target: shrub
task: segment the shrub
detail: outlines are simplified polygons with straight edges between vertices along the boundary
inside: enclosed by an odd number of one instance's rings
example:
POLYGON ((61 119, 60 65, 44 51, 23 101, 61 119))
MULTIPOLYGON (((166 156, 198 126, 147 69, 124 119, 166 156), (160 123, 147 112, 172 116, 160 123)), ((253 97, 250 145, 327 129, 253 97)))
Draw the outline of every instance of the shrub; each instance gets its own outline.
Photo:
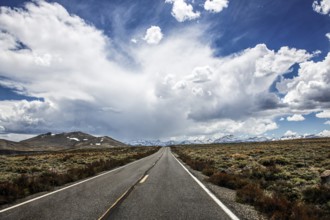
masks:
POLYGON ((266 156, 268 157, 264 157, 259 160, 259 163, 265 166, 271 166, 280 165, 284 165, 289 164, 289 161, 287 159, 282 156, 266 156))
POLYGON ((207 167, 209 168, 204 168, 202 171, 203 174, 207 176, 211 176, 217 171, 213 168, 207 167))
POLYGON ((220 186, 229 188, 230 189, 240 189, 249 183, 250 182, 246 179, 241 178, 235 175, 232 175, 220 172, 216 172, 218 173, 214 173, 208 180, 208 181, 220 186))
POLYGON ((249 184, 240 189, 238 189, 236 195, 237 198, 236 198, 238 202, 245 203, 253 205, 257 203, 263 196, 263 192, 258 185, 254 184, 249 184))
POLYGON ((303 199, 308 203, 321 204, 325 204, 330 201, 330 188, 324 186, 320 186, 320 187, 307 188, 307 189, 303 191, 303 199))

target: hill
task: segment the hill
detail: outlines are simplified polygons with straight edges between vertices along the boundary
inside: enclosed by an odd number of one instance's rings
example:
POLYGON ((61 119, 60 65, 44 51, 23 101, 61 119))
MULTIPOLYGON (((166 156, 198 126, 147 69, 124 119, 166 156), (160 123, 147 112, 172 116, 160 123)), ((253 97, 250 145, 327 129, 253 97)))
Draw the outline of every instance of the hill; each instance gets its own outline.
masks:
POLYGON ((3 153, 17 152, 42 151, 47 151, 70 150, 74 149, 95 148, 106 148, 123 147, 127 146, 127 145, 118 141, 107 136, 101 137, 97 137, 81 132, 74 132, 55 134, 49 132, 49 133, 42 134, 35 137, 18 142, 16 142, 0 139, 0 151, 3 153))

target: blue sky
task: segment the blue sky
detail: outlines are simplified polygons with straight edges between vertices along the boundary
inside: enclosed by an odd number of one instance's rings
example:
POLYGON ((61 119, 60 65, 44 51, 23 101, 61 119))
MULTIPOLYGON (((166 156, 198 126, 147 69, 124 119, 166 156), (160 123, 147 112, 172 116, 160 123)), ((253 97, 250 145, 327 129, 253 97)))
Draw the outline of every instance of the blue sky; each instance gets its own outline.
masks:
POLYGON ((6 138, 13 134, 35 134, 48 131, 57 132, 79 130, 95 134, 109 135, 122 140, 147 139, 161 139, 216 138, 229 134, 240 136, 260 136, 279 137, 285 134, 313 134, 330 135, 330 91, 330 0, 311 1, 307 0, 276 1, 270 0, 181 0, 107 1, 103 0, 69 1, 0 1, 0 134, 6 138))

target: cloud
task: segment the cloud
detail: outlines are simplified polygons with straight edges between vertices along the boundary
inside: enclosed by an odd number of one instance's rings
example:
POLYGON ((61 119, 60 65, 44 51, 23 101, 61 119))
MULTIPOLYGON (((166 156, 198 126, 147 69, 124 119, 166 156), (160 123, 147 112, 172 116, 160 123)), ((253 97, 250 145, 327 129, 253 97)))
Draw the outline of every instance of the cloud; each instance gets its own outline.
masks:
POLYGON ((223 9, 228 7, 228 5, 229 1, 227 0, 206 0, 204 4, 204 9, 211 12, 218 13, 222 11, 223 9))
POLYGON ((151 27, 147 29, 145 36, 143 39, 149 44, 155 44, 153 45, 157 44, 162 40, 163 36, 162 31, 161 33, 161 28, 157 26, 151 26, 151 27))
POLYGON ((325 122, 324 123, 324 124, 329 125, 330 125, 330 120, 329 120, 325 122))
POLYGON ((203 83, 211 80, 212 74, 213 74, 213 70, 208 66, 205 66, 201 67, 197 67, 193 70, 191 75, 186 78, 188 79, 195 83, 203 83))
POLYGON ((281 93, 285 94, 283 99, 284 103, 289 104, 293 108, 306 110, 307 109, 313 110, 326 109, 330 107, 330 53, 323 59, 325 60, 317 62, 311 61, 301 63, 298 73, 298 76, 291 79, 283 79, 281 82, 277 83, 277 87, 281 93))
POLYGON ((313 54, 309 54, 306 50, 298 50, 293 48, 291 49, 287 47, 283 47, 276 53, 273 51, 264 56, 263 58, 258 60, 256 64, 256 70, 255 74, 258 78, 259 77, 270 75, 279 75, 284 73, 289 70, 293 62, 294 63, 301 63, 313 57, 313 54))
POLYGON ((321 14, 326 15, 330 13, 330 0, 316 0, 314 1, 312 6, 314 11, 321 14))
POLYGON ((330 33, 327 33, 326 36, 330 42, 330 33))
MULTIPOLYGON (((1 75, 0 84, 29 96, 40 97, 43 101, 0 101, 0 124, 7 132, 34 133, 50 131, 56 132, 78 130, 96 134, 108 134, 119 139, 160 138, 181 136, 214 135, 229 133, 244 133, 254 135, 276 129, 277 125, 274 121, 280 116, 291 114, 298 108, 296 102, 290 102, 287 96, 296 89, 295 81, 304 81, 309 77, 316 77, 315 81, 328 82, 321 78, 326 77, 328 65, 325 60, 317 63, 307 61, 315 55, 295 48, 283 47, 276 51, 270 49, 263 43, 224 57, 215 57, 213 48, 200 38, 206 28, 199 25, 187 28, 180 28, 168 33, 166 40, 152 46, 145 44, 125 44, 125 50, 132 57, 134 65, 121 62, 120 53, 109 38, 103 32, 77 16, 70 14, 60 4, 43 1, 36 1, 32 3, 27 3, 23 9, 14 9, 2 7, 0 13, 0 57, 1 75), (282 79, 283 100, 270 90, 275 80, 290 70, 291 65, 300 64, 299 76, 289 81, 282 79), (305 76, 305 72, 311 67, 311 76, 305 76)), ((307 99, 304 92, 299 99, 301 103, 307 99)), ((318 111, 326 108, 317 107, 318 111)), ((313 96, 308 100, 314 101, 313 96)), ((139 30, 142 34, 146 30, 139 30)))
POLYGON ((284 135, 286 137, 292 136, 296 136, 297 134, 297 133, 290 130, 289 130, 285 132, 284 135))
POLYGON ((330 110, 324 110, 324 111, 317 113, 315 116, 319 118, 330 118, 330 110))
POLYGON ((23 134, 11 133, 1 134, 0 132, 0 139, 3 139, 12 141, 16 141, 16 142, 28 139, 37 136, 33 134, 23 134))
POLYGON ((304 121, 305 119, 302 115, 298 114, 294 114, 294 115, 287 117, 287 121, 304 121))
POLYGON ((165 0, 166 3, 172 3, 173 5, 171 15, 179 22, 183 22, 187 20, 192 20, 196 19, 200 17, 200 12, 196 11, 195 13, 193 7, 191 4, 188 4, 184 1, 186 0, 165 0))
POLYGON ((330 130, 324 130, 318 134, 319 136, 326 137, 330 137, 330 130))
POLYGON ((55 107, 51 102, 31 101, 29 102, 25 100, 20 101, 0 101, 0 119, 1 127, 5 128, 6 132, 23 132, 26 130, 36 130, 41 131, 51 125, 52 122, 47 120, 49 115, 55 112, 55 107))

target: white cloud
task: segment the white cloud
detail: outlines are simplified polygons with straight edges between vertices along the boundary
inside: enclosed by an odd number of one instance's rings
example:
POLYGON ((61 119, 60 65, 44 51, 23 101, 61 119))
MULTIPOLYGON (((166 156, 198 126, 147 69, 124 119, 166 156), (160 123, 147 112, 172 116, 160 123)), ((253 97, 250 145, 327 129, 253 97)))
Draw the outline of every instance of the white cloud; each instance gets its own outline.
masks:
POLYGON ((312 7, 314 8, 312 9, 318 13, 326 15, 330 13, 330 0, 315 0, 313 3, 312 7))
POLYGON ((329 85, 330 77, 330 53, 323 59, 325 60, 317 62, 311 61, 301 63, 298 73, 298 76, 292 79, 286 79, 281 82, 277 84, 277 88, 285 95, 283 101, 288 104, 293 108, 305 109, 316 110, 322 109, 328 107, 330 103, 330 83, 329 85))
POLYGON ((291 121, 304 121, 305 119, 302 115, 298 114, 295 114, 286 118, 288 119, 286 120, 291 121))
POLYGON ((200 12, 196 11, 195 13, 193 7, 191 4, 188 4, 184 1, 186 0, 165 0, 166 3, 172 3, 173 5, 171 15, 179 22, 183 22, 187 20, 192 20, 196 19, 200 17, 200 12))
POLYGON ((1 125, 0 126, 5 128, 6 132, 16 131, 24 132, 24 130, 28 130, 32 129, 41 130, 50 125, 52 122, 47 120, 52 118, 48 116, 56 112, 56 108, 51 102, 31 101, 29 102, 25 100, 21 101, 0 101, 0 121, 1 125))
POLYGON ((281 116, 280 121, 284 121, 286 119, 282 117, 281 116))
POLYGON ((330 42, 330 33, 327 33, 326 36, 330 42))
POLYGON ((151 26, 151 27, 147 29, 145 36, 143 39, 149 44, 155 44, 153 45, 157 44, 162 40, 163 36, 162 31, 161 33, 161 28, 157 26, 151 26))
POLYGON ((306 50, 298 50, 293 48, 291 49, 287 47, 283 47, 276 53, 272 51, 256 62, 256 70, 255 74, 257 77, 261 77, 271 75, 278 75, 283 74, 290 69, 292 63, 301 63, 313 57, 313 54, 309 54, 306 50))
POLYGON ((186 78, 196 83, 203 83, 211 80, 212 74, 213 74, 213 70, 208 66, 204 66, 202 67, 197 67, 193 70, 191 75, 186 78))
POLYGON ((180 81, 179 81, 174 85, 173 89, 184 89, 188 86, 187 85, 186 81, 182 80, 180 81))
POLYGON ((325 122, 324 123, 324 124, 329 125, 330 125, 330 120, 329 120, 325 122))
MULTIPOLYGON (((291 104, 285 99, 296 87, 286 82, 283 90, 287 90, 283 101, 269 90, 278 76, 288 71, 292 65, 299 63, 303 71, 308 59, 313 56, 305 51, 292 48, 283 47, 276 51, 268 49, 266 45, 260 44, 226 57, 214 57, 214 50, 199 38, 203 33, 204 27, 196 25, 191 28, 176 30, 169 34, 165 41, 151 47, 146 44, 124 44, 137 67, 118 62, 118 52, 105 34, 77 16, 69 14, 61 5, 38 0, 34 3, 28 3, 25 9, 15 10, 3 6, 0 12, 0 25, 3 31, 0 35, 0 59, 1 73, 6 80, 1 79, 0 84, 18 90, 23 94, 42 98, 46 101, 0 101, 0 125, 8 132, 24 132, 35 133, 53 131, 81 130, 95 134, 106 133, 117 138, 161 138, 181 136, 215 135, 221 133, 245 133, 254 135, 275 129, 278 125, 273 121, 282 115, 291 113, 291 104), (20 43, 24 44, 28 48, 19 48, 20 43)), ((327 65, 322 63, 320 70, 327 71, 327 65)), ((321 74, 311 70, 314 76, 321 74)))
POLYGON ((12 141, 16 141, 16 142, 28 139, 37 136, 34 134, 25 134, 11 133, 1 134, 0 132, 0 139, 3 139, 12 141))
POLYGON ((193 95, 198 96, 203 96, 204 94, 203 88, 199 87, 193 87, 192 90, 193 95))
POLYGON ((286 137, 292 136, 296 136, 297 134, 297 133, 290 130, 289 130, 285 132, 284 135, 286 137))
POLYGON ((229 4, 228 0, 206 0, 204 4, 204 9, 208 11, 215 12, 213 13, 218 13, 222 11, 223 9, 228 7, 228 2, 229 4))
POLYGON ((137 39, 133 38, 131 40, 132 43, 136 44, 138 42, 137 39))
POLYGON ((330 130, 324 130, 318 134, 319 136, 326 137, 330 137, 330 130))
POLYGON ((330 118, 330 110, 325 110, 316 114, 316 117, 321 118, 330 118))

